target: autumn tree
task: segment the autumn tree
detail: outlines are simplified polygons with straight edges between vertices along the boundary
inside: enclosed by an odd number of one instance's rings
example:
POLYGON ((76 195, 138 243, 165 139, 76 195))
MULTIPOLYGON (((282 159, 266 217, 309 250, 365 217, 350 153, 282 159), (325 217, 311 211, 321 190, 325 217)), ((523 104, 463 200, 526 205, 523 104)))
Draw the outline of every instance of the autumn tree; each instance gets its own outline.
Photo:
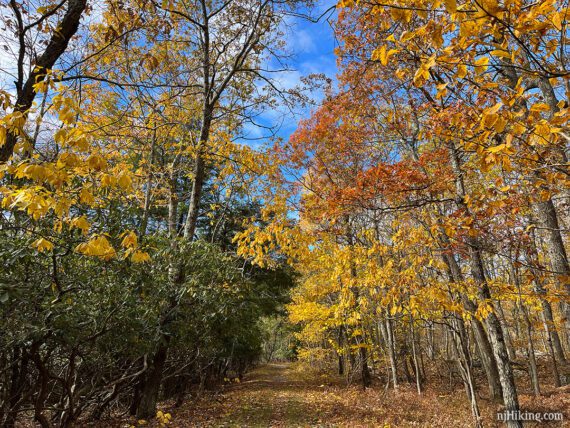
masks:
MULTIPOLYGON (((560 380, 559 366, 564 367, 565 358, 557 331, 566 332, 567 289, 564 279, 565 244, 560 220, 567 192, 566 141, 567 102, 563 99, 566 72, 559 43, 566 38, 565 7, 554 2, 496 4, 492 2, 363 3, 356 5, 346 1, 336 29, 342 42, 337 52, 341 69, 339 94, 331 94, 281 149, 283 162, 291 169, 283 185, 302 201, 289 207, 301 216, 296 230, 273 237, 304 275, 290 310, 293 321, 305 326, 299 336, 309 349, 328 350, 338 354, 354 335, 367 337, 364 345, 374 355, 379 344, 396 387, 403 372, 411 381, 415 365, 398 359, 395 346, 416 358, 422 347, 418 345, 418 319, 445 326, 444 333, 454 341, 453 352, 478 424, 480 420, 467 326, 473 331, 478 355, 486 372, 491 394, 502 399, 506 409, 518 410, 518 396, 513 366, 517 351, 510 325, 526 324, 525 347, 534 393, 540 393, 533 339, 538 318, 528 316, 539 304, 556 385, 560 380), (291 236, 308 235, 295 249, 289 248, 291 236), (354 314, 348 321, 340 316, 348 303, 354 314), (358 331, 341 340, 347 324, 358 331), (351 296, 343 292, 344 284, 359 291, 351 296), (552 313, 559 302, 562 312, 552 313)), ((243 234, 244 245, 267 245, 268 235, 257 232, 257 239, 243 234)), ((415 383, 421 392, 421 371, 415 370, 415 383)), ((436 345, 428 329, 428 345, 432 353, 436 345)))

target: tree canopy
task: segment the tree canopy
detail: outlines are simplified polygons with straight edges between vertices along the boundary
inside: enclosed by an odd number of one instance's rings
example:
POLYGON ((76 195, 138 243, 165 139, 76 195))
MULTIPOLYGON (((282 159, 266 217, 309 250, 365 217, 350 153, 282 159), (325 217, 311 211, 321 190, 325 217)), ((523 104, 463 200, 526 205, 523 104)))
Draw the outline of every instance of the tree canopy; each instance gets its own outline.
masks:
MULTIPOLYGON (((267 112, 304 106, 323 79, 304 79, 304 88, 283 86, 277 76, 289 66, 283 30, 291 18, 307 14, 314 4, 295 0, 25 0, 0 5, 0 107, 0 258, 0 425, 10 428, 26 417, 43 427, 66 427, 101 418, 120 408, 141 419, 155 418, 159 400, 173 399, 179 404, 193 391, 242 374, 264 356, 293 359, 359 379, 365 389, 380 377, 396 389, 407 379, 421 394, 428 383, 423 354, 434 366, 451 360, 466 391, 475 426, 482 426, 476 368, 480 367, 490 396, 510 411, 520 411, 520 364, 536 396, 546 385, 540 374, 543 353, 554 387, 570 383, 570 266, 567 247, 570 224, 568 3, 556 0, 434 0, 340 1, 334 20, 338 74, 288 138, 279 133, 279 123, 266 123, 267 112), (247 143, 251 126, 268 131, 263 145, 247 143)), ((158 421, 166 426, 170 420, 161 411, 158 421)), ((520 420, 509 420, 509 428, 522 427, 520 420)))

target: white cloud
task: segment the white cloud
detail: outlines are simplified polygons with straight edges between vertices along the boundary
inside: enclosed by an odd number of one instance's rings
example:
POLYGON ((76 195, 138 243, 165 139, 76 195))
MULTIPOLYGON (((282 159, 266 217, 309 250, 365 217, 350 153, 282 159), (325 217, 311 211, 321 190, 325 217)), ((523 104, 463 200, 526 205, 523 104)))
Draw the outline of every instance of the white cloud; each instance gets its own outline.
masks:
POLYGON ((290 50, 296 54, 303 53, 313 53, 317 51, 317 47, 312 35, 310 31, 304 30, 293 31, 293 29, 291 29, 292 34, 289 35, 287 39, 287 46, 290 50))

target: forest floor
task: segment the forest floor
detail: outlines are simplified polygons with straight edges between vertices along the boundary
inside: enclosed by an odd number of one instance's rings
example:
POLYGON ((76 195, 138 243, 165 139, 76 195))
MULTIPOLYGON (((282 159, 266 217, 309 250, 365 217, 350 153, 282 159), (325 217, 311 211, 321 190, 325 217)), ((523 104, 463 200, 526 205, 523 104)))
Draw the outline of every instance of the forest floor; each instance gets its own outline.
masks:
MULTIPOLYGON (((441 388, 427 388, 420 397, 413 386, 402 385, 397 392, 390 390, 386 392, 382 386, 363 390, 356 386, 348 387, 339 379, 333 381, 303 373, 293 364, 283 363, 263 365, 247 374, 241 382, 225 385, 221 391, 208 393, 197 400, 190 400, 177 409, 164 402, 161 410, 172 414, 171 427, 270 427, 274 428, 293 427, 468 427, 474 426, 464 390, 460 388, 448 389, 444 392, 441 388)), ((553 392, 537 401, 532 396, 521 395, 521 404, 525 409, 535 411, 559 411, 570 409, 570 389, 564 388, 553 392)), ((506 426, 496 421, 497 404, 481 398, 480 405, 485 427, 506 426)), ((568 420, 562 423, 549 423, 535 426, 562 427, 568 420)), ((159 426, 156 421, 143 421, 144 426, 152 427, 159 426)), ((123 422, 116 427, 131 427, 134 422, 127 423, 123 422)))

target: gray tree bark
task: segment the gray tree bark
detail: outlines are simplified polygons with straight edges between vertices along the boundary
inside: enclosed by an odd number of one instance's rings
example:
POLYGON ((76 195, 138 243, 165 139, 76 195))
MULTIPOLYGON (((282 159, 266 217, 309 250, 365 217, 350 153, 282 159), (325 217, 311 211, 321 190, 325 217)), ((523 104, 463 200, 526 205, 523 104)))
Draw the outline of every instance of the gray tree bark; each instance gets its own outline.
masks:
MULTIPOLYGON (((503 331, 499 319, 493 309, 485 318, 489 340, 497 365, 502 391, 503 402, 506 411, 518 413, 520 409, 514 376, 508 353, 503 331)), ((492 303, 492 297, 487 283, 481 250, 477 239, 468 236, 466 243, 468 247, 469 261, 472 276, 478 288, 478 298, 483 303, 492 303)), ((459 154, 456 148, 450 143, 449 150, 455 176, 457 200, 459 207, 464 211, 466 215, 470 215, 469 208, 465 202, 466 193, 459 154)), ((517 420, 509 420, 506 425, 510 428, 522 428, 522 423, 517 420)))

